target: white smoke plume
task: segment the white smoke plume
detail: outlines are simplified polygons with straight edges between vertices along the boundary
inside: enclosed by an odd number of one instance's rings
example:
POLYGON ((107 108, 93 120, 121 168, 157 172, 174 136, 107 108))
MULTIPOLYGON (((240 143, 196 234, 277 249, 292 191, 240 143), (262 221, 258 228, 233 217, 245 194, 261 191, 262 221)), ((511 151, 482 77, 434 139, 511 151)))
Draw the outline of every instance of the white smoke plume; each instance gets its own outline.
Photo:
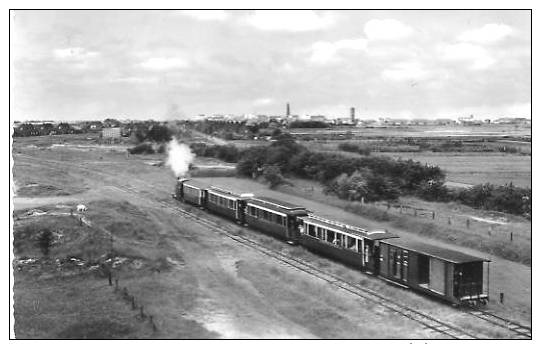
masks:
POLYGON ((190 163, 194 160, 195 156, 191 151, 189 147, 185 144, 180 143, 174 138, 168 143, 167 150, 168 155, 166 165, 170 167, 173 171, 177 177, 184 176, 188 172, 190 163))

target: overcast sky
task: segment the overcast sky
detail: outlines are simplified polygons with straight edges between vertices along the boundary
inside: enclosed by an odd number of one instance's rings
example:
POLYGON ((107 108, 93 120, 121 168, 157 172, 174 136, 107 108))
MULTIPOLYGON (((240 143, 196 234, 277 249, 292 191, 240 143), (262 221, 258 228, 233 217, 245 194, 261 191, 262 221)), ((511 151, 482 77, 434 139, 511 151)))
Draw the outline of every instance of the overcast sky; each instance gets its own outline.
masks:
POLYGON ((160 119, 185 118, 199 114, 222 113, 283 114, 288 101, 294 114, 325 114, 331 117, 346 116, 352 106, 357 108, 358 117, 415 117, 419 118, 454 117, 472 114, 485 118, 508 116, 530 117, 531 40, 529 11, 210 11, 11 11, 12 118, 16 120, 33 119, 52 119, 71 120, 112 117, 140 119, 160 119))

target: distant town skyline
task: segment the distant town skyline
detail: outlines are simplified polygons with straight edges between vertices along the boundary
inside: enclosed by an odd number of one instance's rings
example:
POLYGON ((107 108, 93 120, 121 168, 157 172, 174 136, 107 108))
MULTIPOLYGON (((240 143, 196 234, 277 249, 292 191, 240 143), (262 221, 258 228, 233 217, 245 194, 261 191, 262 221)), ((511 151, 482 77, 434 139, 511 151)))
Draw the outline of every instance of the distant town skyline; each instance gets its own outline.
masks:
POLYGON ((200 114, 244 114, 285 115, 288 102, 292 116, 324 115, 330 118, 347 117, 354 106, 357 118, 454 118, 473 115, 478 119, 508 117, 531 117, 531 42, 530 11, 473 11, 365 11, 11 11, 11 119, 20 121, 45 119, 70 121, 111 118, 168 120, 196 118, 200 114))

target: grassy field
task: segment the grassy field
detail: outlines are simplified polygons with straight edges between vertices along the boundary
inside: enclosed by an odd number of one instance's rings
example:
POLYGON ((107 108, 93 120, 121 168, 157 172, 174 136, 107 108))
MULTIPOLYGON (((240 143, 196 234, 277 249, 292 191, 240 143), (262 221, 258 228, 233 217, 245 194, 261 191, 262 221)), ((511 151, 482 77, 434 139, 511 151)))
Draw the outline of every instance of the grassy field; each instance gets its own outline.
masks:
POLYGON ((480 184, 489 182, 494 184, 501 185, 512 182, 514 185, 525 187, 531 187, 532 171, 532 164, 531 156, 524 156, 511 154, 489 153, 430 153, 426 152, 412 153, 400 152, 402 153, 373 153, 378 155, 389 156, 395 158, 410 159, 433 165, 437 165, 445 171, 448 181, 470 184, 480 184))
POLYGON ((329 133, 334 131, 339 132, 350 131, 354 136, 363 137, 460 137, 483 136, 494 136, 531 137, 531 128, 521 126, 509 125, 484 125, 482 126, 426 126, 374 127, 351 127, 347 126, 322 129, 313 129, 307 128, 289 129, 293 133, 329 133))
MULTIPOLYGON (((408 159, 438 166, 446 172, 446 181, 464 184, 470 184, 491 183, 499 185, 512 182, 514 185, 525 187, 531 187, 532 169, 531 160, 531 156, 514 154, 496 153, 480 153, 426 152, 373 152, 372 155, 388 156, 394 158, 408 159)), ((316 151, 338 153, 351 157, 359 157, 358 153, 345 152, 338 150, 339 141, 329 141, 327 142, 300 142, 305 146, 316 151)))
MULTIPOLYGON (((15 181, 19 184, 57 185, 60 193, 43 195, 32 189, 22 196, 15 197, 14 231, 15 331, 18 338, 94 338, 102 336, 109 338, 440 338, 436 334, 409 320, 346 294, 322 281, 283 266, 200 225, 186 220, 157 202, 180 206, 170 198, 175 178, 166 166, 151 166, 148 162, 163 159, 163 155, 127 156, 122 151, 103 147, 81 148, 83 137, 74 137, 77 147, 70 146, 69 138, 65 139, 68 146, 52 147, 35 138, 17 139, 14 149, 15 181), (99 266, 111 251, 116 264, 113 274, 153 319, 158 331, 154 330, 148 319, 140 321, 137 310, 109 285, 99 266), (55 233, 55 243, 47 261, 35 245, 37 233, 48 227, 55 233), (83 227, 78 218, 69 216, 69 209, 81 203, 88 206, 83 227), (129 187, 138 191, 135 195, 118 188, 129 187)), ((409 291, 391 287, 382 281, 308 252, 301 247, 294 247, 212 215, 199 209, 188 207, 197 216, 213 219, 229 230, 238 231, 252 239, 303 258, 321 267, 437 316, 466 327, 486 338, 508 338, 508 332, 475 322, 453 308, 409 291)), ((493 309, 527 323, 531 309, 529 283, 525 282, 531 274, 524 266, 494 258, 494 292, 506 290, 506 305, 491 304, 493 309), (514 288, 521 292, 510 293, 504 288, 514 288)), ((313 201, 302 195, 295 196, 294 190, 283 190, 288 194, 268 192, 272 195, 308 203, 311 208, 352 221, 365 221, 367 226, 382 224, 346 212, 323 200, 313 201)), ((266 186, 243 179, 224 178, 225 185, 256 192, 268 190, 266 186)), ((211 164, 210 159, 203 159, 201 164, 211 164)))

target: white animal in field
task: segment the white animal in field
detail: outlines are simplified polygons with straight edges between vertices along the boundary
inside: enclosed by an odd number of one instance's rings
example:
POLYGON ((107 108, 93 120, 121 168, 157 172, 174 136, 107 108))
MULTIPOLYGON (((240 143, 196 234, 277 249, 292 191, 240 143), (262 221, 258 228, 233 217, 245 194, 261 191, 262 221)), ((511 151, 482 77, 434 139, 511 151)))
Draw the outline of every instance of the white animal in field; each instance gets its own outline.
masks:
POLYGON ((85 205, 81 204, 80 203, 77 207, 77 211, 79 212, 83 212, 87 211, 87 207, 85 205))

